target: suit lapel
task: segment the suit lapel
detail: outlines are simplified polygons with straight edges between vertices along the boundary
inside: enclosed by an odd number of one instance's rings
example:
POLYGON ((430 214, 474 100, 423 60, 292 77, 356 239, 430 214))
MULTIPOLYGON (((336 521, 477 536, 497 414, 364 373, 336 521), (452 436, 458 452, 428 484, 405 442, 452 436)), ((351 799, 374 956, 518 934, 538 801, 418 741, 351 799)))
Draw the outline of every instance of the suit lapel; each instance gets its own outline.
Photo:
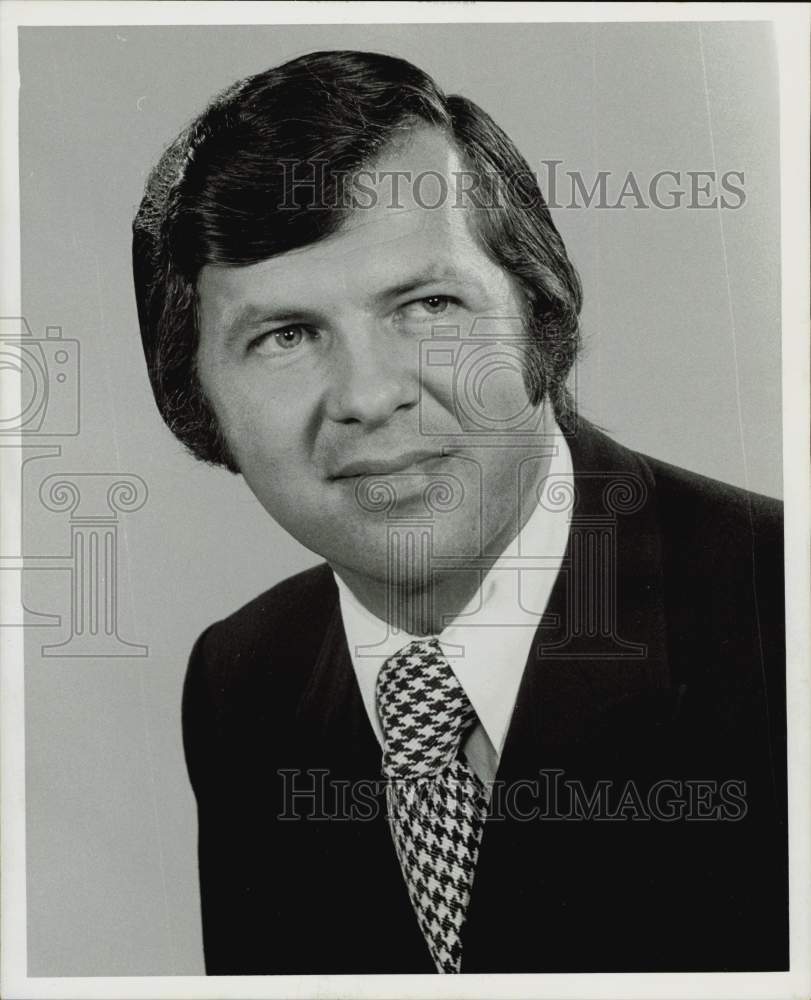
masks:
POLYGON ((312 939, 329 941, 330 959, 322 964, 332 971, 381 973, 394 972, 431 973, 435 970, 410 901, 389 830, 381 768, 381 749, 369 721, 351 661, 334 583, 331 598, 334 605, 310 681, 301 699, 296 719, 301 749, 312 768, 327 772, 331 787, 338 789, 330 804, 336 818, 303 830, 310 843, 307 854, 312 895, 321 904, 316 919, 324 930, 312 939))
POLYGON ((660 531, 657 516, 654 478, 644 460, 615 444, 582 421, 579 433, 570 440, 574 473, 574 504, 567 550, 548 608, 549 626, 539 627, 527 667, 525 696, 537 706, 538 733, 544 747, 563 747, 588 740, 601 725, 601 720, 621 704, 667 690, 670 683, 666 642, 660 531))
POLYGON ((298 706, 297 725, 305 732, 310 743, 329 753, 330 757, 351 759, 359 768, 357 776, 366 778, 378 776, 380 761, 380 748, 366 714, 352 665, 342 621, 336 589, 333 582, 330 595, 331 607, 323 641, 308 684, 298 706))
POLYGON ((547 969, 565 968, 572 942, 583 939, 570 919, 583 885, 583 851, 588 851, 595 825, 545 821, 546 812, 568 808, 566 803, 555 806, 553 795, 559 779, 568 776, 586 784, 622 771, 626 760, 638 758, 639 741, 670 720, 675 703, 668 671, 660 546, 653 478, 645 462, 581 421, 579 433, 570 440, 574 473, 573 491, 574 505, 567 549, 542 624, 537 631, 524 672, 501 760, 481 847, 465 932, 463 972, 542 968, 543 959, 527 958, 543 946, 550 948, 547 969), (528 819, 535 805, 541 807, 538 817, 528 819))

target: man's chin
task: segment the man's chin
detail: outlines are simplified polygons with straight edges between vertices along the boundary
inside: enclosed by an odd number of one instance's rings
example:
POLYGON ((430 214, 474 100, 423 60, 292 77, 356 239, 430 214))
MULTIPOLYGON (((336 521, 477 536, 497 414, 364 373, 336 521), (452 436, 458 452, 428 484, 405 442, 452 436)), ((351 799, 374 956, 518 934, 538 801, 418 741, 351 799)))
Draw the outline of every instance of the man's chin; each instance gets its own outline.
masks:
POLYGON ((436 523, 392 520, 384 524, 357 530, 347 529, 347 535, 339 544, 321 553, 340 575, 345 571, 383 587, 387 586, 417 590, 426 587, 437 573, 448 568, 447 561, 463 560, 479 555, 479 535, 465 526, 443 524, 439 518, 436 523))

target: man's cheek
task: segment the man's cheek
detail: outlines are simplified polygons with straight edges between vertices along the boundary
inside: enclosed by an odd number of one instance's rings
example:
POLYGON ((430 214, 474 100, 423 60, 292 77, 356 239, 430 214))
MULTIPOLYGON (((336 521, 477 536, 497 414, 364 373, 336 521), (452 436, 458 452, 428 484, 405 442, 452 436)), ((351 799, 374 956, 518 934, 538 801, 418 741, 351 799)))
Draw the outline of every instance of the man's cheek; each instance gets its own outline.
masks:
POLYGON ((292 466, 296 460, 296 456, 301 454, 302 447, 295 420, 290 412, 280 412, 278 408, 268 407, 264 401, 246 398, 230 407, 224 427, 227 442, 244 466, 260 470, 272 466, 292 466))
POLYGON ((261 445, 251 450, 248 458, 239 465, 246 483, 269 513, 276 519, 284 522, 285 528, 295 524, 296 520, 308 518, 308 510, 317 500, 317 485, 312 463, 302 461, 297 455, 278 449, 270 449, 261 445))
POLYGON ((454 391, 453 369, 450 363, 443 365, 435 362, 433 370, 423 368, 421 374, 419 398, 419 427, 421 436, 429 438, 445 435, 457 435, 462 431, 457 418, 454 391))

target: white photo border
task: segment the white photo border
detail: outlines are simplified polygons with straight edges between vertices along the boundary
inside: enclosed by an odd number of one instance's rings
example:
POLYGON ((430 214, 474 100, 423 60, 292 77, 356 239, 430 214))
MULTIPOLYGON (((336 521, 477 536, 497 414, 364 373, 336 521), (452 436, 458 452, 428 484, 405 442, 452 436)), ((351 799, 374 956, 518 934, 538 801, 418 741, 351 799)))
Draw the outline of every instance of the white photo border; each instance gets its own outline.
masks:
MULTIPOLYGON (((0 163, 0 211, 4 265, 0 270, 0 316, 21 315, 18 117, 18 27, 136 24, 163 25, 504 22, 767 21, 774 25, 778 46, 780 113, 782 308, 783 464, 786 525, 787 686, 789 755, 790 921, 791 970, 779 973, 645 974, 530 974, 466 976, 282 976, 28 977, 26 963, 25 751, 24 738, 23 630, 0 630, 0 760, 2 764, 0 954, 0 995, 9 998, 40 998, 309 997, 487 997, 644 998, 728 997, 735 1000, 811 996, 811 716, 809 595, 811 591, 809 427, 809 6, 804 4, 724 3, 475 3, 291 3, 61 2, 4 0, 0 8, 0 65, 2 69, 2 159, 0 163)), ((20 449, 0 450, 0 479, 3 483, 0 551, 16 551, 21 528, 19 478, 20 449)), ((0 621, 22 614, 19 574, 0 573, 0 621)))

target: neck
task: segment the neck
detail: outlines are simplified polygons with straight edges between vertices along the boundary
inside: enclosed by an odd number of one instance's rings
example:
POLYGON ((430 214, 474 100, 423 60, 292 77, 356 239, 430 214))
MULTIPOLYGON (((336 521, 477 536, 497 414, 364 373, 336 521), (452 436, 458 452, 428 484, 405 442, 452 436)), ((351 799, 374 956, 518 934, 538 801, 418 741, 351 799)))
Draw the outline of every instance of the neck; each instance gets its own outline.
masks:
POLYGON ((461 570, 446 574, 435 573, 429 582, 418 581, 417 573, 401 581, 392 576, 387 582, 372 582, 341 570, 340 574, 357 599, 375 616, 387 622, 395 629, 415 636, 438 635, 452 618, 462 611, 475 594, 495 558, 485 566, 461 570))

